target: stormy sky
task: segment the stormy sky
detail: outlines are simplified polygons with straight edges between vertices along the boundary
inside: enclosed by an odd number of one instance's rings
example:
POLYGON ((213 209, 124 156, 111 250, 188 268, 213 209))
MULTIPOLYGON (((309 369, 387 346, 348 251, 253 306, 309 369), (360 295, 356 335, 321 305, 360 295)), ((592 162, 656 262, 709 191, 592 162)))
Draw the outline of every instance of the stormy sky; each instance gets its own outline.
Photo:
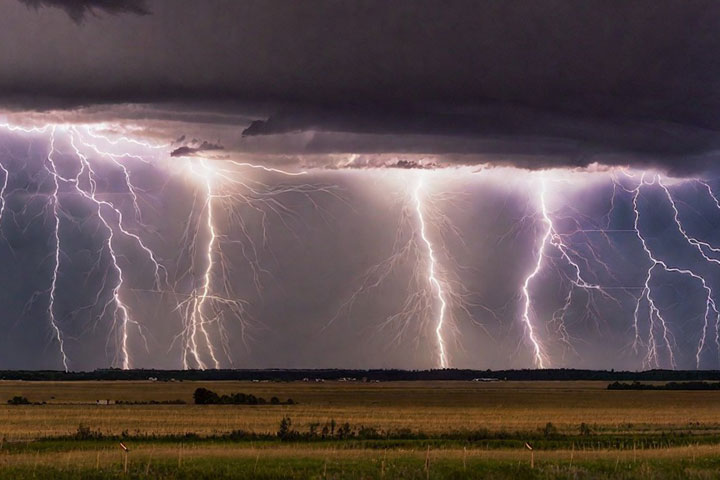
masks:
POLYGON ((441 1, 354 2, 220 1, 33 1, 3 2, 0 89, 5 105, 18 109, 83 109, 88 115, 106 107, 98 116, 170 121, 162 130, 179 128, 176 122, 198 123, 187 131, 212 132, 213 124, 229 127, 220 132, 235 150, 283 154, 396 152, 460 154, 465 162, 481 162, 488 158, 512 164, 506 156, 532 155, 531 167, 553 164, 583 165, 619 152, 638 158, 613 161, 657 163, 676 171, 708 169, 717 146, 720 65, 718 31, 720 7, 712 1, 646 1, 609 2, 441 1), (145 107, 115 112, 115 104, 143 103, 145 107))
POLYGON ((209 349, 182 365, 189 337, 177 313, 205 289, 242 301, 243 321, 232 321, 237 304, 204 305, 223 367, 437 367, 437 310, 440 299, 426 273, 431 246, 450 307, 444 331, 450 366, 485 368, 539 366, 531 332, 523 321, 523 285, 539 259, 546 259, 530 283, 536 330, 547 366, 638 368, 650 366, 717 367, 720 355, 716 314, 708 311, 718 277, 715 244, 720 208, 714 199, 717 155, 720 145, 720 4, 697 0, 390 1, 5 0, 0 6, 0 123, 41 131, 1 130, 2 234, 2 324, 9 332, 0 351, 0 368, 58 368, 58 330, 62 331, 71 369, 121 365, 117 321, 103 306, 113 302, 113 283, 124 277, 119 293, 142 326, 129 323, 132 366, 213 366, 209 349), (163 266, 165 285, 152 285, 147 254, 123 229, 142 239, 163 266), (208 258, 229 268, 206 273, 207 223, 214 221, 219 235, 208 258), (57 329, 47 327, 53 273, 57 265, 57 329), (657 359, 645 355, 653 333, 664 340, 657 359), (696 275, 683 277, 658 265, 658 259, 696 275), (424 308, 398 318, 397 312, 417 304, 419 291, 424 308), (51 168, 61 168, 55 208, 51 168), (208 181, 206 161, 222 172, 208 181), (642 290, 651 267, 651 294, 642 290), (62 255, 55 255, 56 236, 63 242, 62 255), (115 248, 123 276, 112 265, 115 248), (632 317, 638 302, 643 320, 632 317), (355 298, 362 285, 373 287, 355 298), (418 221, 427 222, 424 239, 418 221))

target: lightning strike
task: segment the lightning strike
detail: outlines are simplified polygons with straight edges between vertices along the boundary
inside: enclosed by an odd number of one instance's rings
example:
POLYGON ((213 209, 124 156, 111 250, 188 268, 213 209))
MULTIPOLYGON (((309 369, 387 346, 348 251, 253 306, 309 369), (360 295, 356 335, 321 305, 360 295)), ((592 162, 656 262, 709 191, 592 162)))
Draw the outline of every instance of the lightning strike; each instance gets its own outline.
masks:
POLYGON ((639 227, 640 213, 638 203, 641 190, 644 186, 657 185, 663 190, 673 212, 673 220, 678 230, 688 244, 694 247, 706 262, 718 263, 705 254, 702 248, 703 243, 688 234, 681 222, 676 204, 668 188, 662 181, 659 175, 654 175, 652 181, 647 181, 643 172, 635 189, 628 190, 632 193, 632 206, 634 217, 634 229, 637 237, 651 264, 647 271, 642 292, 637 299, 633 317, 635 336, 633 347, 637 350, 638 346, 645 344, 647 351, 644 361, 644 366, 657 367, 661 366, 660 347, 666 350, 669 363, 672 369, 677 367, 673 347, 673 337, 667 322, 655 300, 651 283, 654 271, 659 268, 666 272, 679 274, 697 280, 706 294, 703 330, 698 345, 696 353, 696 362, 699 367, 700 357, 706 343, 706 335, 710 317, 714 316, 717 325, 719 313, 714 300, 714 294, 705 278, 692 269, 670 265, 665 261, 658 258, 651 250, 639 227), (643 300, 647 303, 649 312, 648 319, 648 338, 643 342, 640 336, 639 315, 640 306, 643 300), (660 340, 656 336, 656 331, 661 336, 660 340))
MULTIPOLYGON (((540 246, 536 255, 537 259, 533 270, 526 276, 522 286, 523 307, 521 316, 527 339, 531 345, 535 365, 539 368, 545 368, 549 361, 545 348, 539 339, 534 319, 530 289, 531 284, 544 268, 548 248, 554 249, 573 274, 569 275, 563 270, 557 269, 570 284, 570 289, 565 297, 563 305, 552 314, 551 319, 555 324, 561 340, 568 348, 574 350, 565 322, 565 317, 573 302, 573 294, 575 289, 580 289, 587 292, 587 302, 585 310, 589 314, 599 315, 594 302, 593 293, 598 293, 603 297, 619 305, 619 301, 608 292, 608 287, 586 280, 577 258, 581 260, 586 267, 590 269, 590 263, 579 251, 566 242, 565 238, 566 234, 559 233, 547 206, 547 174, 543 173, 540 180, 540 188, 539 197, 541 221, 545 226, 539 241, 540 246)), ((590 252, 593 260, 609 272, 611 268, 590 248, 590 252)), ((592 230, 582 229, 578 227, 570 235, 582 232, 586 234, 592 230)), ((592 229, 605 234, 606 229, 592 229)))
POLYGON ((670 272, 686 273, 681 270, 668 267, 664 262, 655 258, 639 228, 640 214, 638 203, 641 188, 645 183, 643 172, 637 187, 632 190, 632 205, 634 216, 634 227, 637 237, 651 264, 647 271, 642 292, 638 298, 633 317, 635 338, 633 346, 636 350, 640 342, 639 331, 639 309, 643 299, 647 302, 649 313, 649 330, 647 344, 647 353, 645 359, 646 365, 660 366, 658 344, 655 335, 656 328, 660 328, 664 345, 667 350, 671 367, 675 368, 675 361, 667 323, 656 303, 650 283, 652 279, 652 273, 658 267, 670 272), (655 319, 660 324, 656 327, 655 319))
MULTIPOLYGON (((211 174, 204 159, 199 161, 202 168, 202 175, 205 180, 206 190, 206 198, 204 208, 206 215, 207 234, 209 238, 206 249, 206 266, 200 291, 193 293, 190 319, 189 347, 198 367, 203 370, 207 368, 200 356, 198 349, 198 334, 201 333, 215 369, 220 367, 213 344, 208 334, 206 326, 209 322, 204 315, 205 304, 210 293, 212 275, 214 264, 214 249, 217 239, 217 235, 213 221, 213 194, 211 174)), ((185 368, 188 368, 186 355, 183 359, 185 368)))
POLYGON ((438 300, 440 307, 438 312, 435 330, 440 368, 448 368, 448 363, 445 344, 442 333, 445 320, 445 313, 447 306, 442 284, 438 279, 436 275, 436 261, 432 243, 429 239, 426 231, 421 194, 423 183, 421 178, 418 182, 414 192, 415 205, 419 224, 419 230, 420 236, 425 244, 427 249, 428 267, 428 281, 436 291, 438 300))
POLYGON ((48 312, 50 323, 59 347, 62 363, 65 371, 68 371, 68 358, 64 346, 63 336, 60 330, 55 314, 55 305, 57 286, 58 274, 60 266, 60 252, 61 247, 59 231, 60 226, 59 205, 59 198, 58 194, 59 188, 57 169, 53 157, 55 150, 55 129, 53 128, 51 132, 50 143, 50 151, 47 156, 48 171, 53 179, 53 188, 50 194, 48 204, 52 203, 52 216, 54 224, 53 232, 54 238, 54 261, 49 294, 48 312))
MULTIPOLYGON (((720 315, 714 299, 714 293, 705 277, 689 270, 689 274, 700 281, 702 286, 706 293, 706 302, 703 327, 700 339, 698 343, 696 354, 696 367, 700 369, 701 355, 706 343, 707 331, 709 327, 710 317, 714 317, 716 333, 720 327, 720 315)), ((703 249, 706 248, 713 251, 717 251, 714 247, 707 243, 699 240, 688 233, 679 218, 680 213, 669 189, 658 175, 657 182, 664 192, 672 208, 674 221, 679 231, 688 244, 694 247, 704 261, 720 265, 720 261, 707 255, 703 249)), ((716 345, 720 353, 720 339, 716 334, 716 345)), ((715 197, 710 189, 711 196, 715 197)))
MULTIPOLYGON (((104 304, 101 300, 107 281, 103 281, 92 304, 80 308, 73 312, 97 307, 101 309, 98 318, 104 318, 107 312, 112 312, 112 329, 118 332, 119 365, 125 369, 131 368, 131 357, 129 349, 129 325, 137 326, 139 334, 147 348, 147 339, 140 324, 132 319, 128 305, 121 298, 125 278, 115 246, 115 230, 135 241, 139 247, 148 255, 155 270, 155 285, 159 288, 161 283, 160 272, 165 272, 152 251, 137 234, 131 232, 125 228, 122 211, 111 202, 98 197, 97 186, 98 176, 88 156, 80 151, 82 147, 91 147, 97 154, 104 154, 98 147, 84 143, 75 127, 63 127, 79 165, 75 177, 65 177, 59 171, 55 156, 58 152, 56 143, 59 126, 27 129, 8 125, 3 126, 11 131, 21 131, 25 133, 45 133, 48 129, 50 133, 50 151, 48 155, 46 168, 53 181, 52 188, 46 209, 52 212, 51 216, 54 220, 54 265, 49 292, 50 302, 48 313, 52 330, 59 345, 63 366, 67 370, 69 360, 65 350, 63 335, 60 329, 55 310, 61 254, 60 219, 61 210, 60 195, 60 183, 71 185, 76 194, 95 205, 96 215, 108 234, 103 247, 98 253, 98 263, 103 251, 108 253, 116 279, 110 287, 110 297, 104 304), (114 213, 117 219, 115 227, 104 211, 105 207, 114 213), (88 187, 81 186, 84 181, 88 187)), ((114 159, 111 161, 122 171, 137 214, 139 211, 136 195, 127 168, 114 159)), ((29 303, 34 302, 40 292, 35 292, 29 303)), ((104 155, 111 158, 113 154, 104 155)))
MULTIPOLYGON (((341 318, 350 318, 356 304, 386 284, 398 281, 401 275, 407 275, 406 294, 397 311, 386 316, 378 325, 378 332, 387 340, 385 332, 389 330, 394 332, 389 338, 389 344, 400 344, 404 337, 411 336, 420 348, 419 340, 426 329, 432 331, 436 351, 433 361, 437 368, 449 368, 451 363, 448 348, 447 334, 451 333, 457 336, 457 316, 461 315, 483 329, 483 325, 473 320, 469 307, 477 307, 495 316, 492 310, 481 304, 469 301, 471 294, 452 271, 463 268, 457 264, 451 268, 441 264, 438 252, 444 249, 444 234, 454 235, 464 245, 462 235, 442 211, 439 205, 441 201, 452 201, 449 195, 428 192, 427 181, 438 176, 438 171, 416 171, 416 183, 404 187, 405 191, 400 200, 399 219, 389 255, 380 262, 368 268, 361 277, 359 286, 352 291, 323 329, 327 329, 341 318), (439 240, 432 240, 429 228, 439 232, 439 240), (417 330, 419 334, 410 333, 417 330)), ((443 260, 448 263, 452 262, 451 257, 443 252, 443 260)))
POLYGON ((537 368, 545 368, 546 358, 543 347, 537 337, 531 315, 532 306, 530 292, 529 293, 530 284, 543 268, 544 251, 552 232, 552 224, 549 220, 545 211, 544 193, 545 191, 545 182, 543 178, 541 185, 541 203, 543 210, 543 220, 546 225, 545 231, 540 241, 540 245, 535 266, 526 278, 522 287, 524 303, 522 319, 526 332, 527 337, 532 345, 535 364, 537 368))
POLYGON ((270 272, 261 266, 261 250, 268 248, 267 223, 271 215, 278 219, 291 233, 296 235, 288 220, 298 216, 282 202, 282 197, 290 195, 300 195, 324 216, 324 208, 313 198, 315 194, 324 194, 340 200, 336 187, 318 184, 293 184, 270 186, 242 173, 247 170, 259 170, 265 174, 298 177, 306 175, 305 171, 294 172, 233 160, 216 162, 203 158, 198 159, 188 158, 190 174, 202 184, 196 195, 201 197, 200 208, 192 207, 183 236, 183 249, 192 266, 175 280, 174 294, 185 298, 179 301, 175 309, 181 315, 183 327, 177 338, 182 340, 182 362, 184 368, 221 368, 221 354, 232 365, 231 345, 225 327, 227 316, 233 319, 241 326, 241 338, 246 347, 252 320, 247 308, 249 302, 238 298, 232 280, 232 264, 225 251, 230 247, 236 248, 250 270, 254 287, 260 296, 262 289, 262 275, 270 276, 270 272), (193 278, 196 268, 203 271, 198 285, 188 294, 180 294, 176 286, 187 277, 193 278), (260 219, 261 245, 254 239, 243 208, 260 219), (229 238, 219 226, 220 220, 215 212, 221 212, 222 220, 227 220, 228 228, 239 227, 240 238, 229 238), (207 239, 202 247, 203 237, 207 239))
POLYGON ((2 237, 2 223, 6 207, 7 201, 5 196, 8 184, 9 178, 9 172, 1 162, 0 165, 0 170, 3 174, 3 182, 0 188, 0 237, 2 237))

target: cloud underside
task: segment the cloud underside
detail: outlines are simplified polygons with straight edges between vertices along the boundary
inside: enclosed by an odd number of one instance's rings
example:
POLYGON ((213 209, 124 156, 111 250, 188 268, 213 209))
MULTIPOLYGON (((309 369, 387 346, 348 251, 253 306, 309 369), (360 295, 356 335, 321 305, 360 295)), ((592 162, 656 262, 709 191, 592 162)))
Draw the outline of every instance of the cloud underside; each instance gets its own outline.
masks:
POLYGON ((28 6, 36 9, 46 7, 52 7, 59 8, 65 11, 72 20, 78 23, 82 23, 88 15, 96 16, 98 12, 102 12, 114 15, 121 14, 148 15, 150 13, 145 0, 18 0, 28 6))
POLYGON ((571 164, 578 165, 594 161, 593 157, 619 155, 654 158, 661 163, 665 159, 676 167, 692 164, 691 169, 699 166, 720 147, 720 138, 715 130, 659 120, 641 120, 630 117, 607 117, 575 115, 497 104, 476 108, 462 113, 421 111, 405 112, 375 110, 351 111, 306 110, 280 111, 267 119, 253 121, 243 132, 244 138, 298 136, 303 132, 324 132, 328 134, 311 137, 304 146, 311 152, 398 152, 464 154, 536 155, 566 157, 571 164))
POLYGON ((456 165, 487 165, 514 166, 530 169, 553 168, 583 168, 593 164, 632 166, 643 168, 657 168, 678 176, 712 173, 716 168, 720 143, 717 133, 711 129, 662 121, 590 117, 494 105, 464 113, 341 109, 331 110, 278 106, 274 113, 263 114, 239 104, 230 107, 209 102, 201 107, 182 103, 99 105, 88 102, 91 107, 64 107, 20 113, 19 117, 34 115, 39 121, 125 124, 140 127, 135 133, 146 133, 173 144, 172 157, 201 156, 223 158, 239 155, 253 155, 259 162, 266 158, 273 161, 334 168, 339 157, 360 156, 350 167, 400 166, 404 168, 456 165), (211 138, 215 141, 177 141, 181 138, 211 138))
POLYGON ((200 142, 195 141, 188 145, 183 145, 176 148, 170 152, 170 157, 180 157, 201 156, 211 152, 219 151, 225 148, 221 145, 215 144, 205 141, 200 142))
MULTIPOLYGON (((297 156, 336 154, 437 155, 473 163, 489 162, 541 168, 545 166, 582 166, 597 162, 657 166, 676 173, 699 173, 712 168, 720 142, 720 3, 708 0, 667 0, 623 2, 556 0, 486 2, 423 0, 344 2, 225 1, 189 2, 166 0, 20 0, 29 7, 60 7, 83 26, 50 16, 42 30, 15 27, 39 16, 16 3, 15 21, 6 25, 0 17, 0 34, 12 31, 13 43, 27 45, 26 55, 6 55, 0 46, 0 105, 20 110, 53 111, 103 110, 96 118, 142 122, 152 130, 162 121, 168 137, 208 138, 225 147, 223 152, 297 156), (128 118, 127 104, 144 104, 151 114, 128 118), (127 13, 102 22, 95 21, 95 13, 127 13)), ((186 155, 200 155, 199 145, 187 146, 186 155)))

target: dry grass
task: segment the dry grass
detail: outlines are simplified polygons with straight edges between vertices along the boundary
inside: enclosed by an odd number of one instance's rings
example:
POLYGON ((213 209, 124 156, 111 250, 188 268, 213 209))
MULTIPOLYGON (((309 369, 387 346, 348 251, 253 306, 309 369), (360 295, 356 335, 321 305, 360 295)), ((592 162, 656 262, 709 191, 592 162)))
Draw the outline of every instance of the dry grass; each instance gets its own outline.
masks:
POLYGON ((431 433, 484 428, 495 431, 532 431, 552 421, 561 431, 576 431, 581 422, 592 424, 599 430, 624 432, 630 430, 720 430, 720 391, 607 391, 605 382, 511 382, 489 383, 457 382, 393 382, 373 384, 332 382, 320 383, 186 382, 30 382, 0 381, 0 436, 9 440, 28 439, 74 433, 81 423, 104 433, 117 434, 123 431, 148 434, 173 434, 191 432, 202 434, 222 433, 238 429, 262 433, 275 431, 283 415, 290 415, 296 428, 303 430, 311 422, 325 422, 329 420, 386 429, 408 428, 431 433), (221 393, 242 392, 265 397, 294 398, 299 406, 192 406, 192 393, 199 385, 221 393), (188 405, 95 406, 95 400, 102 399, 132 401, 183 399, 188 405), (34 402, 49 402, 42 406, 7 406, 4 401, 15 395, 22 395, 34 402))

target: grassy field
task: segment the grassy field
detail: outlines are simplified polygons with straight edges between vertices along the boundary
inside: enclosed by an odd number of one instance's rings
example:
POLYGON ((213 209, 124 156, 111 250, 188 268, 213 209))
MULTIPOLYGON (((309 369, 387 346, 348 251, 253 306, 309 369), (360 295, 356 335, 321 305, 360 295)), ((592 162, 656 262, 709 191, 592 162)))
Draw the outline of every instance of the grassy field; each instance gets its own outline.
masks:
POLYGON ((720 478, 720 420, 720 391, 607 391, 605 382, 398 382, 376 383, 334 382, 316 383, 186 382, 32 382, 0 381, 0 478, 485 478, 576 478, 720 478), (266 397, 293 398, 297 405, 192 405, 192 391, 201 386, 220 393, 241 392, 266 397), (328 425, 332 421, 339 426, 347 422, 355 433, 348 438, 307 436, 312 424, 328 425), (94 405, 100 399, 137 402, 183 400, 187 405, 94 405), (296 437, 282 442, 275 435, 284 416, 290 417, 296 437), (43 405, 10 406, 5 401, 18 394, 43 405), (369 438, 358 434, 360 427, 375 429, 369 438), (130 448, 127 460, 119 446, 121 440, 130 448), (523 446, 527 440, 535 447, 532 453, 523 446), (85 435, 78 435, 79 425, 84 425, 85 435))

